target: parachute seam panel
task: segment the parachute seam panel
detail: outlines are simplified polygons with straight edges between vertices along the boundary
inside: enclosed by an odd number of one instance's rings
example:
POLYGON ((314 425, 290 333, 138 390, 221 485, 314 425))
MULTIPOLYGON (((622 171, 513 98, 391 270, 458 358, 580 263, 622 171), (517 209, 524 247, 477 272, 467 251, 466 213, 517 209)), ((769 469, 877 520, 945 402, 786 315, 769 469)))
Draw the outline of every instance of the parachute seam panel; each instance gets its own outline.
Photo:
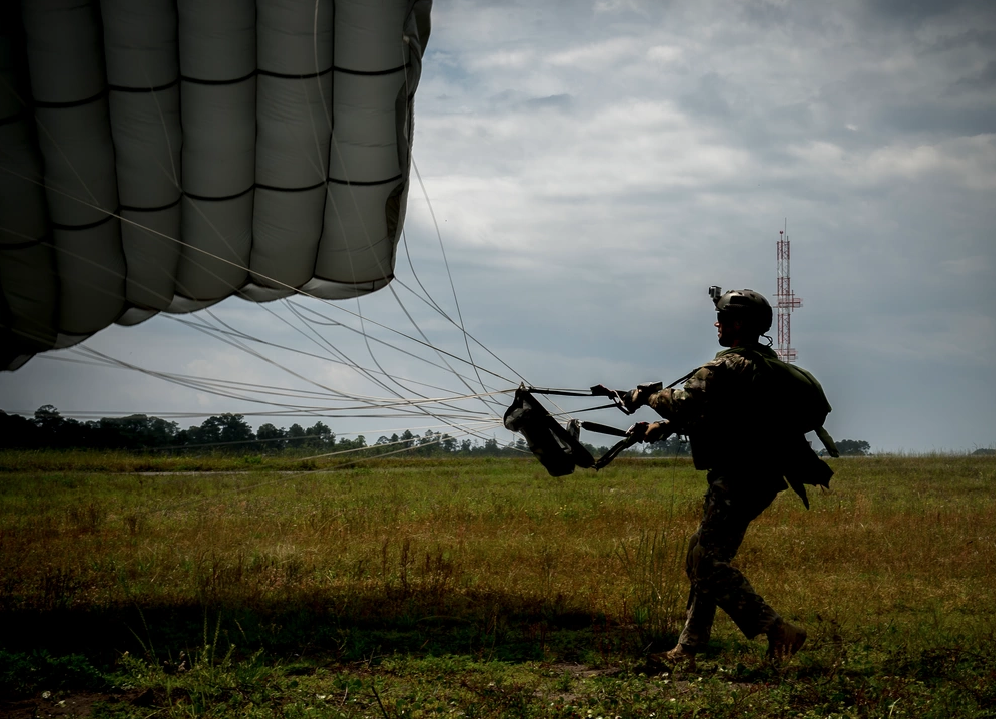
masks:
POLYGON ((180 82, 181 78, 179 77, 170 82, 157 86, 149 87, 125 86, 123 85, 109 84, 108 89, 113 91, 134 93, 145 92, 157 92, 165 90, 175 86, 180 82))
POLYGON ((174 201, 164 205, 155 207, 141 207, 126 205, 120 205, 120 211, 147 212, 154 212, 172 208, 180 203, 184 195, 182 193, 174 201))
POLYGON ((335 71, 353 75, 364 76, 369 76, 386 75, 404 71, 411 67, 411 62, 393 68, 382 70, 374 70, 368 71, 351 69, 338 66, 334 66, 335 71))
POLYGON ((240 83, 251 79, 256 76, 257 70, 254 69, 253 71, 241 77, 232 79, 222 80, 213 80, 196 78, 184 75, 180 75, 180 80, 197 84, 208 85, 227 85, 240 83))
POLYGON ((34 98, 34 104, 36 107, 57 109, 77 107, 97 101, 107 94, 107 87, 103 87, 98 93, 83 99, 72 101, 63 101, 59 102, 53 101, 45 101, 34 98))
POLYGON ((245 190, 231 195, 218 197, 210 197, 192 194, 187 192, 182 193, 188 198, 197 200, 210 202, 232 200, 243 196, 255 189, 255 183, 245 190))
POLYGON ((369 284, 369 285, 373 285, 379 282, 391 282, 395 277, 394 273, 391 274, 384 277, 371 280, 364 280, 360 281, 352 280, 343 280, 335 279, 318 275, 314 275, 313 279, 321 280, 338 284, 357 286, 369 284))
POLYGON ((292 193, 297 192, 304 192, 320 188, 327 183, 323 181, 310 186, 297 188, 291 188, 279 187, 261 184, 254 184, 255 189, 261 189, 279 192, 288 192, 292 193))
POLYGON ((328 182, 340 185, 355 186, 376 186, 398 181, 403 179, 403 175, 399 174, 391 178, 377 181, 356 181, 342 180, 334 178, 328 178, 328 182))
POLYGON ((80 231, 92 229, 107 223, 116 218, 119 213, 120 208, 108 214, 100 220, 82 225, 68 225, 52 222, 51 225, 52 228, 66 231, 80 231))
POLYGON ((333 71, 336 67, 332 66, 321 71, 303 74, 285 73, 280 73, 262 69, 258 69, 257 72, 260 75, 285 79, 310 79, 326 75, 333 71))

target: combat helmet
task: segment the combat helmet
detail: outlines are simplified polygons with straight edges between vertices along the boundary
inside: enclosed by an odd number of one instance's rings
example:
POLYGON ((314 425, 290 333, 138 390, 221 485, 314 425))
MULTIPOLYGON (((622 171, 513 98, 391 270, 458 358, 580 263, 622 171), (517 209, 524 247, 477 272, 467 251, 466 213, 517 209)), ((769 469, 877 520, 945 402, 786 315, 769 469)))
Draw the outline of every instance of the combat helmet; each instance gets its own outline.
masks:
POLYGON ((721 288, 713 286, 710 290, 710 295, 713 299, 717 312, 728 313, 744 322, 759 334, 763 334, 771 328, 773 316, 772 308, 767 299, 759 293, 751 289, 731 290, 721 294, 721 288))

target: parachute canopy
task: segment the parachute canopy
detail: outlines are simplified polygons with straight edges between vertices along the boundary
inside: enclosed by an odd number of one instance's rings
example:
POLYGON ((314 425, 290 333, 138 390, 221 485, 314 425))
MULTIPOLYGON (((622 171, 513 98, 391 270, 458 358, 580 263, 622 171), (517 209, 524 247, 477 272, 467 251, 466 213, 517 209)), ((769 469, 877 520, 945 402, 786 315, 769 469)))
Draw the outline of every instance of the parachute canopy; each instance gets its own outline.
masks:
POLYGON ((429 30, 430 0, 27 0, 0 9, 0 368, 15 369, 37 352, 73 345, 110 324, 136 324, 161 311, 181 313, 204 308, 234 294, 253 301, 268 301, 300 292, 326 299, 343 299, 375 291, 390 282, 406 207, 413 124, 413 100, 429 30))

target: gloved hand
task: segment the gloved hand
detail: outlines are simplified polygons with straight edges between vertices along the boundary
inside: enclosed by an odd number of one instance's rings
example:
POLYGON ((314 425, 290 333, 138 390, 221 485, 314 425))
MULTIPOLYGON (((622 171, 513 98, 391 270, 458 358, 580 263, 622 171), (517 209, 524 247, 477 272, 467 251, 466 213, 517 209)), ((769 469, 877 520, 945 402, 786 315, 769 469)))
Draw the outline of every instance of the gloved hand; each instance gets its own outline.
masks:
POLYGON ((610 396, 625 413, 632 414, 639 408, 647 404, 649 397, 654 393, 661 390, 662 382, 640 384, 635 390, 612 390, 602 385, 594 385, 590 389, 593 396, 610 396))
POLYGON ((624 404, 630 413, 634 412, 638 408, 646 405, 649 400, 650 396, 662 389, 662 382, 652 382, 639 384, 637 388, 626 392, 620 392, 621 397, 624 404))
POLYGON ((639 390, 613 390, 608 388, 603 385, 596 385, 589 388, 593 396, 603 396, 611 398, 616 404, 621 409, 627 414, 631 414, 646 402, 639 402, 638 395, 639 390))
POLYGON ((650 443, 659 441, 669 436, 671 433, 667 421, 659 422, 640 422, 633 425, 627 432, 627 437, 631 438, 635 441, 650 443))

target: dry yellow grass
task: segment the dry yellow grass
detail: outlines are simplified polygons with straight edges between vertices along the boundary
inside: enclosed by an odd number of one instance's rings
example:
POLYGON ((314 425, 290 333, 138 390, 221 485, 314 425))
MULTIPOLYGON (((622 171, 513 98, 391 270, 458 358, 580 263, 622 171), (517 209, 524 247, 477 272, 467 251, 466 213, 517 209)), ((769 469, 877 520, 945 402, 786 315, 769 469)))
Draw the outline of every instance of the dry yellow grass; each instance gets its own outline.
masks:
MULTIPOLYGON (((269 472, 146 476, 129 474, 7 472, 0 475, 0 612, 40 609, 174 606, 243 607, 318 603, 346 616, 372 619, 397 615, 463 617, 579 613, 604 616, 621 623, 648 620, 648 609, 673 627, 679 621, 686 587, 680 559, 687 536, 696 526, 705 480, 684 461, 622 460, 607 470, 551 480, 532 459, 383 461, 341 471, 286 475, 269 472)), ((751 527, 737 563, 780 612, 837 633, 872 624, 923 636, 931 631, 993 631, 992 609, 996 606, 996 462, 993 458, 901 457, 837 460, 832 492, 813 492, 810 512, 788 491, 751 527)), ((717 637, 735 637, 733 625, 721 617, 717 637)))

